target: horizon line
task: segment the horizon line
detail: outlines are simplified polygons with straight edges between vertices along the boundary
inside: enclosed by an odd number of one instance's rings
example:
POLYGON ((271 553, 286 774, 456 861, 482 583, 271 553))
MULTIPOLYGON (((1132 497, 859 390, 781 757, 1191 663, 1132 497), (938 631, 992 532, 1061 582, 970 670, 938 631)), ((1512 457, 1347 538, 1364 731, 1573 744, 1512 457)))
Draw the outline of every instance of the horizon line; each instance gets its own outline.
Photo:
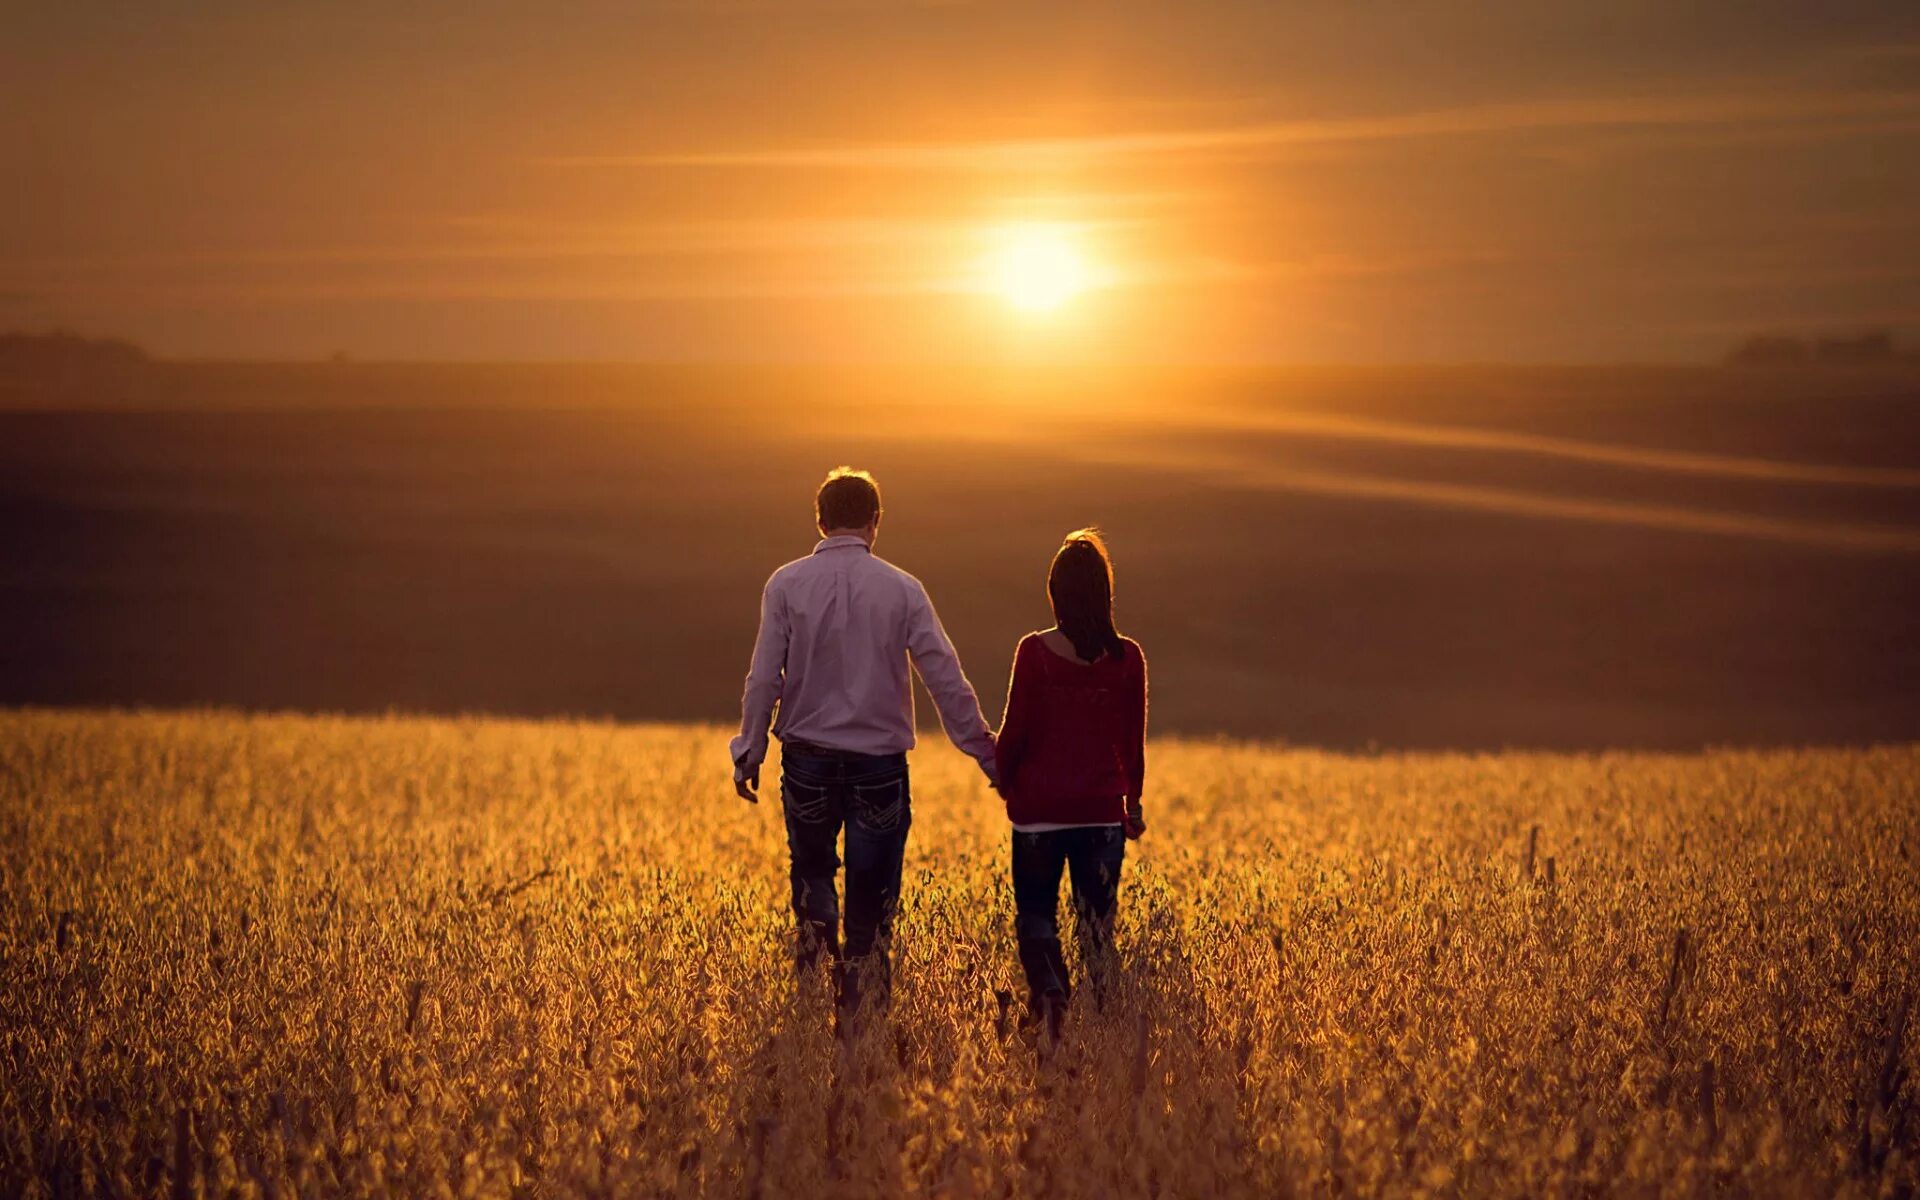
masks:
POLYGON ((1273 369, 1334 370, 1486 369, 1491 368, 1641 369, 1713 368, 1762 376, 1778 373, 1848 373, 1920 368, 1920 353, 1900 352, 1885 360, 1749 364, 1730 362, 1724 357, 1601 357, 1571 356, 1352 358, 1296 357, 1243 357, 1159 359, 1071 357, 966 356, 887 359, 818 357, 720 358, 630 357, 614 355, 515 355, 492 357, 443 354, 404 355, 362 354, 346 349, 309 354, 255 353, 179 353, 156 351, 128 337, 80 334, 86 340, 125 341, 146 354, 145 366, 283 365, 288 366, 593 366, 810 369, 981 369, 1250 370, 1273 369))

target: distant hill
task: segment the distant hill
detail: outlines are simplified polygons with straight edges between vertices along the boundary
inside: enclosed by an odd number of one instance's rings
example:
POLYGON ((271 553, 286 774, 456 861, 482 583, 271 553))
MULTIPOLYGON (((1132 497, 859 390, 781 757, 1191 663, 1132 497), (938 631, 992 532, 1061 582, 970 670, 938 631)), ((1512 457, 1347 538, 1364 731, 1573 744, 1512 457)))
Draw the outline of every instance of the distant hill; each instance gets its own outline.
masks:
POLYGON ((1771 367, 1812 365, 1819 366, 1891 365, 1920 364, 1920 354, 1902 351, 1889 331, 1880 330, 1845 336, 1829 336, 1810 339, 1777 334, 1757 335, 1744 340, 1729 353, 1726 360, 1730 365, 1771 367))
POLYGON ((0 333, 0 378, 39 382, 107 372, 119 372, 144 367, 152 361, 149 355, 135 344, 120 339, 93 339, 66 332, 57 331, 48 333, 0 333))
POLYGON ((0 704, 588 715, 636 721, 734 720, 767 572, 810 548, 813 488, 839 462, 871 466, 889 497, 881 552, 925 581, 988 713, 1001 713, 1011 648, 1048 618, 1044 571, 1062 532, 1097 520, 1117 548, 1121 625, 1152 657, 1155 733, 1230 734, 1346 748, 1596 749, 1919 742, 1920 377, 1899 369, 1565 368, 1215 370, 1031 380, 969 371, 495 365, 202 363, 161 360, 139 373, 0 399, 0 704))

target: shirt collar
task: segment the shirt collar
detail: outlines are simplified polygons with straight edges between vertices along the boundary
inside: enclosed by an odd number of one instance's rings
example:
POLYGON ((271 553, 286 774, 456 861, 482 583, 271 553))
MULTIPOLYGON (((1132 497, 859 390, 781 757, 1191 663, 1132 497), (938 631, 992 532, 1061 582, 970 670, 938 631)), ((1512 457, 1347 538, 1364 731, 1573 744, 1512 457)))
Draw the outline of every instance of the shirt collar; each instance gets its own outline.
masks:
POLYGON ((864 551, 871 552, 871 548, 863 538, 857 535, 850 535, 844 534, 822 539, 816 545, 812 553, 817 554, 827 550, 851 547, 856 547, 864 551))

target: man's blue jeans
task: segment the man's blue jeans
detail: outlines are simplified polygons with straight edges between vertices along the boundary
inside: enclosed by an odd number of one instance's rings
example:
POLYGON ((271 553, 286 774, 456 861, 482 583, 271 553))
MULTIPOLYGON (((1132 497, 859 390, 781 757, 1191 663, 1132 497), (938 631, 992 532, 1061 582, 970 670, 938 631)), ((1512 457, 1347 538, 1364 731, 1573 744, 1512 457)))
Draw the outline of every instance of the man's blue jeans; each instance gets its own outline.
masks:
POLYGON ((842 970, 842 1000, 855 1004, 863 980, 883 990, 888 982, 888 941, 899 898, 903 853, 911 823, 909 777, 906 756, 814 755, 790 748, 782 756, 782 799, 791 859, 792 908, 799 926, 797 959, 802 968, 814 961, 823 947, 836 962, 842 958, 841 917, 836 887, 840 833, 845 826, 845 886, 844 955, 852 974, 842 970))

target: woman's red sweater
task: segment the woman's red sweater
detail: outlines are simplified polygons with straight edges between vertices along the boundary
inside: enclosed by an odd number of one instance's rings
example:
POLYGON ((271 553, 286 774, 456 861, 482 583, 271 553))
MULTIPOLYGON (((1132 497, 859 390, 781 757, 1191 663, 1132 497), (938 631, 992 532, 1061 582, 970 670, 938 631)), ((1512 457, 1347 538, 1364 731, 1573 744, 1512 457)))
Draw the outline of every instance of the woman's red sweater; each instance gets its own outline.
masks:
POLYGON ((1123 638, 1123 653, 1086 664, 1064 658, 1046 646, 1038 633, 1024 636, 1017 649, 1005 712, 997 738, 997 767, 1009 817, 1015 823, 1122 823, 1128 798, 1138 802, 1144 779, 1144 740, 1147 711, 1147 682, 1145 656, 1137 643, 1123 638))

